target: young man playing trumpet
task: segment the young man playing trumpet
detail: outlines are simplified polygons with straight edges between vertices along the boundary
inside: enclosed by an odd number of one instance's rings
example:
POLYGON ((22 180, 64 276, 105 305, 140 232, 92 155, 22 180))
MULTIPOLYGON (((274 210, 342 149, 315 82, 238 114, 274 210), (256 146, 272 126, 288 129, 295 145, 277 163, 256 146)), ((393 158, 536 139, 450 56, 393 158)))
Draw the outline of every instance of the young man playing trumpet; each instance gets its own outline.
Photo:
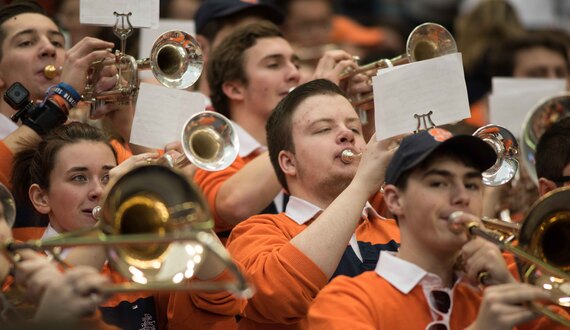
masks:
MULTIPOLYGON (((95 60, 104 58, 110 54, 108 49, 114 47, 113 43, 89 37, 85 38, 67 52, 64 48, 64 37, 59 28, 51 18, 47 16, 42 7, 33 1, 26 1, 0 7, 0 91, 2 95, 14 82, 20 82, 30 93, 29 98, 34 101, 43 99, 49 88, 60 82, 65 82, 72 88, 81 93, 85 83, 89 66, 95 60), (61 74, 54 78, 48 78, 44 73, 44 68, 48 65, 64 68, 61 74)), ((2 99, 0 103, 0 138, 4 138, 10 133, 17 129, 17 125, 8 118, 16 112, 2 99)))
MULTIPOLYGON (((401 233, 401 245, 397 254, 382 251, 375 271, 366 273, 354 278, 338 277, 320 293, 308 312, 311 329, 343 329, 347 328, 370 329, 510 329, 536 318, 537 314, 530 310, 527 303, 539 300, 549 300, 549 294, 541 289, 517 282, 508 270, 499 248, 481 238, 469 238, 463 226, 469 222, 480 222, 483 195, 481 173, 495 163, 496 155, 487 143, 473 136, 453 136, 445 130, 434 128, 405 138, 386 170, 385 201, 397 219, 401 233), (484 271, 489 276, 484 290, 472 285, 484 271)), ((554 324, 544 318, 535 323, 524 325, 531 327, 554 328, 554 324)))
POLYGON ((397 251, 399 234, 394 220, 380 218, 367 200, 378 191, 383 180, 383 170, 393 152, 387 149, 389 141, 378 142, 374 138, 366 145, 357 113, 338 86, 328 80, 318 79, 295 88, 278 105, 271 115, 267 124, 269 156, 280 183, 291 195, 285 211, 278 214, 264 214, 253 216, 233 228, 228 243, 228 249, 236 261, 240 263, 256 288, 256 294, 248 301, 239 324, 239 328, 288 329, 306 328, 305 317, 310 303, 331 277, 341 274, 354 276, 373 267, 381 250, 397 251), (362 159, 347 164, 340 159, 344 149, 357 153, 365 149, 362 159))
MULTIPOLYGON (((272 168, 267 152, 267 137, 265 129, 266 122, 279 101, 288 94, 290 90, 299 84, 300 76, 297 57, 292 48, 277 27, 269 22, 258 22, 239 28, 227 37, 214 49, 208 65, 208 77, 213 105, 216 111, 231 119, 235 126, 240 143, 239 156, 233 164, 223 171, 213 172, 197 170, 195 180, 204 192, 216 223, 216 232, 223 238, 228 236, 231 228, 252 215, 262 213, 276 213, 282 211, 285 203, 281 187, 272 168)), ((327 55, 321 60, 318 72, 315 77, 323 77, 338 81, 338 77, 345 68, 356 65, 350 60, 344 60, 349 54, 336 52, 327 55)))

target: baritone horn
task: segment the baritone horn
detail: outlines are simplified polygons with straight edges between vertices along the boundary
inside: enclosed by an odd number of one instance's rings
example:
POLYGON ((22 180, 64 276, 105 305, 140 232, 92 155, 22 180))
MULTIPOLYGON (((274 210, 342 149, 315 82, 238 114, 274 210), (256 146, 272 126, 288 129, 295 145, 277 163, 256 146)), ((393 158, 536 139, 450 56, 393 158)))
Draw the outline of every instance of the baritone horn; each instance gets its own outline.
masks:
POLYGON ((522 155, 522 162, 529 175, 533 182, 537 185, 538 181, 535 165, 536 148, 539 141, 543 134, 555 123, 562 119, 570 116, 570 93, 566 92, 562 92, 541 101, 529 112, 528 112, 522 125, 522 145, 521 149, 522 155))
MULTIPOLYGON (((465 227, 454 225, 451 215, 450 220, 450 229, 455 232, 467 229, 469 234, 479 236, 497 245, 502 249, 511 252, 519 259, 518 264, 521 281, 538 286, 550 292, 557 305, 570 308, 570 209, 567 204, 570 199, 570 187, 563 187, 548 193, 532 205, 520 227, 504 221, 482 219, 483 227, 476 223, 468 223, 465 227), (518 240, 518 245, 514 245, 503 238, 515 235, 518 240), (493 227, 492 231, 487 227, 493 227)), ((554 320, 566 326, 570 326, 570 320, 556 313, 544 306, 534 303, 533 307, 554 320)))
POLYGON ((192 163, 199 168, 208 171, 219 171, 224 169, 231 165, 235 160, 238 154, 239 148, 239 141, 234 127, 231 121, 221 114, 211 111, 204 111, 191 116, 184 125, 181 135, 182 146, 184 153, 174 160, 168 153, 157 160, 159 164, 165 164, 171 167, 180 168, 192 163))
MULTIPOLYGON (((354 70, 342 74, 340 78, 342 80, 349 78, 357 74, 379 69, 386 68, 408 63, 425 60, 457 52, 457 45, 451 33, 441 25, 429 22, 417 26, 409 35, 406 44, 406 52, 392 59, 383 59, 361 66, 354 70)), ((373 101, 373 95, 369 95, 356 100, 352 101, 353 106, 357 107, 373 101)))
POLYGON ((109 263, 126 278, 130 280, 130 283, 110 285, 104 288, 105 292, 197 290, 223 290, 247 296, 250 294, 250 288, 244 277, 221 244, 210 230, 213 226, 207 206, 199 190, 180 173, 170 168, 160 165, 145 165, 136 168, 114 181, 111 185, 100 212, 100 220, 96 228, 63 234, 48 240, 19 243, 10 242, 3 245, 8 252, 15 252, 19 249, 29 248, 52 251, 56 256, 61 248, 75 246, 103 246, 106 250, 109 263), (222 262, 233 276, 233 281, 222 282, 214 281, 190 281, 200 268, 213 258, 222 262))

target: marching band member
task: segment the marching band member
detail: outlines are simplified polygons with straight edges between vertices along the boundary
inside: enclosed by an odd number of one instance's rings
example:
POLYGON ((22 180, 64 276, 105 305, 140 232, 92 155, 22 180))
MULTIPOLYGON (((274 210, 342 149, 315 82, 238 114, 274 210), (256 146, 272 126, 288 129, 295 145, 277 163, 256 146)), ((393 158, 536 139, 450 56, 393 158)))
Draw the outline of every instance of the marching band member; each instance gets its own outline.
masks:
MULTIPOLYGON (((339 277, 322 290, 308 312, 311 329, 343 329, 347 327, 362 329, 510 329, 535 319, 537 315, 524 303, 551 298, 549 293, 537 287, 517 282, 509 271, 498 247, 482 238, 470 239, 464 229, 458 234, 450 229, 449 217, 454 219, 456 226, 479 220, 482 210, 482 186, 481 173, 494 164, 496 156, 488 144, 473 136, 453 136, 445 130, 434 128, 405 138, 387 168, 384 191, 386 203, 397 219, 402 239, 398 253, 382 252, 375 270, 353 278, 339 277), (492 280, 483 292, 473 285, 481 272, 487 272, 492 280), (464 271, 457 267, 458 256, 462 256, 464 271)), ((550 329, 557 326, 544 317, 528 327, 550 329)))

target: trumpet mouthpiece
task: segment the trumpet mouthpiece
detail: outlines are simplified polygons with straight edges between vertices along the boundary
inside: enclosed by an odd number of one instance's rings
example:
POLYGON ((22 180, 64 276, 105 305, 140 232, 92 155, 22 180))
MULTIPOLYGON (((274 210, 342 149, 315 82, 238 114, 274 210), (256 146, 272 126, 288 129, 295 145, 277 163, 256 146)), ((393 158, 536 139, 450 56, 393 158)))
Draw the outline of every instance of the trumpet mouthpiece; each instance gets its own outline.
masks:
POLYGON ((44 70, 43 72, 45 77, 49 79, 53 79, 60 75, 62 70, 62 67, 55 67, 55 66, 51 64, 44 66, 44 70))
POLYGON ((101 218, 102 207, 100 206, 95 206, 92 211, 92 215, 95 220, 99 221, 101 218))
POLYGON ((458 234, 465 231, 465 227, 463 223, 460 220, 461 216, 463 215, 463 211, 455 211, 449 215, 448 220, 449 229, 453 232, 457 234, 458 234))
POLYGON ((360 156, 362 154, 358 153, 358 154, 353 151, 354 150, 348 149, 346 149, 342 151, 341 156, 341 161, 346 164, 349 164, 353 162, 355 158, 360 156))

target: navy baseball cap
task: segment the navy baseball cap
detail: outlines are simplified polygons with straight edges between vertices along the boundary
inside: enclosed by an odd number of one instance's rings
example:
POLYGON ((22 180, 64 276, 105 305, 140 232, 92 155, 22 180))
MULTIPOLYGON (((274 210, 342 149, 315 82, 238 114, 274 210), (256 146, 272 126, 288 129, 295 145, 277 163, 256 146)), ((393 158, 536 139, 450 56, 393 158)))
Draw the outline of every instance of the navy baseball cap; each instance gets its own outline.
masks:
POLYGON ((204 0, 201 4, 194 17, 197 33, 201 33, 205 25, 214 19, 228 16, 249 10, 255 9, 262 13, 264 18, 278 25, 282 24, 284 20, 284 14, 276 7, 270 4, 260 2, 256 0, 204 0))
POLYGON ((449 131, 439 128, 434 128, 410 135, 403 139, 398 149, 394 155, 387 168, 385 178, 386 184, 395 184, 403 173, 411 169, 424 160, 435 151, 440 149, 445 148, 459 154, 463 154, 469 157, 481 172, 483 172, 495 164, 497 156, 492 147, 481 139, 470 135, 460 135, 454 136, 449 131))

